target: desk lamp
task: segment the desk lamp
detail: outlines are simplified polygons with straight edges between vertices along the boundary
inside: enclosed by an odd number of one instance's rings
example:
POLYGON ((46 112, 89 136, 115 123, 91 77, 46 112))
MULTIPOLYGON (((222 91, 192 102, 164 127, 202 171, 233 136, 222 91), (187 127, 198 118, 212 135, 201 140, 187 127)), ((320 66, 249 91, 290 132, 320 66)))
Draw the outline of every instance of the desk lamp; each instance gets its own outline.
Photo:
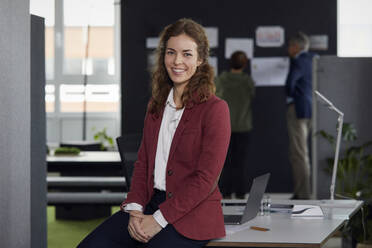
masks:
POLYGON ((337 132, 338 130, 337 136, 335 153, 334 160, 332 178, 330 189, 330 200, 333 201, 334 199, 335 184, 336 180, 338 163, 339 154, 341 138, 343 124, 343 120, 344 114, 332 104, 329 100, 316 90, 313 92, 325 103, 328 108, 334 111, 338 114, 338 123, 337 132))

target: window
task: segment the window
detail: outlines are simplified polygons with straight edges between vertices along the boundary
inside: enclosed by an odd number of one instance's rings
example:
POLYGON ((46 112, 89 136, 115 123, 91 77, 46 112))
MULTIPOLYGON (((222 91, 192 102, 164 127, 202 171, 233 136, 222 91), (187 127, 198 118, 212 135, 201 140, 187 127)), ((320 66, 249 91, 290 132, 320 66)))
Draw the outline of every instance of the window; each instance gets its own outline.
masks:
POLYGON ((47 84, 45 88, 45 98, 46 112, 48 112, 50 113, 55 111, 55 85, 51 84, 47 84))
POLYGON ((338 0, 338 56, 345 57, 372 57, 372 15, 369 13, 372 8, 372 1, 368 0, 338 0))
POLYGON ((84 74, 85 72, 89 75, 113 75, 114 61, 114 5, 113 1, 99 0, 64 0, 64 19, 64 51, 63 74, 84 74), (87 61, 84 59, 88 57, 87 61))
MULTIPOLYGON (((97 128, 106 127, 110 136, 120 136, 120 72, 119 68, 120 44, 120 5, 115 4, 114 0, 30 0, 30 13, 45 17, 45 35, 46 79, 45 98, 47 117, 47 136, 48 142, 60 142, 69 137, 78 138, 82 136, 82 112, 87 112, 87 129, 89 133, 91 125, 97 128), (73 122, 76 128, 70 129, 73 122)), ((94 139, 92 135, 87 135, 88 140, 94 139)))
POLYGON ((45 62, 46 68, 46 79, 51 81, 54 77, 54 62, 55 54, 54 37, 55 15, 55 4, 54 0, 30 0, 30 12, 35 15, 41 16, 45 18, 45 54, 46 58, 45 62))
POLYGON ((119 99, 119 90, 117 84, 106 85, 100 85, 96 84, 92 85, 88 85, 85 87, 81 84, 76 84, 70 85, 60 84, 60 90, 61 112, 83 112, 84 108, 86 109, 86 112, 117 112, 119 107, 117 103, 118 103, 119 99), (84 107, 84 99, 86 99, 86 104, 84 107))

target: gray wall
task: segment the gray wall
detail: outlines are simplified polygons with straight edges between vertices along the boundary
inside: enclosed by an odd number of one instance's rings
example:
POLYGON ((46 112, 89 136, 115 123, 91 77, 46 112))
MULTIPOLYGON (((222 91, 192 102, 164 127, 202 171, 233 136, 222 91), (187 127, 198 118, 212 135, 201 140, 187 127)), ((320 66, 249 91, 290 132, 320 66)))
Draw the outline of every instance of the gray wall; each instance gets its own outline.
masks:
MULTIPOLYGON (((371 95, 372 89, 372 85, 371 81, 372 77, 372 58, 339 58, 335 56, 323 56, 319 59, 315 87, 325 96, 338 108, 344 113, 344 122, 348 122, 353 123, 357 131, 358 137, 356 144, 360 144, 372 140, 372 133, 371 129, 372 117, 372 113, 371 109, 372 103, 372 99, 371 95)), ((330 197, 329 189, 331 180, 331 176, 323 171, 327 165, 325 159, 334 156, 334 152, 331 146, 323 139, 319 138, 315 138, 317 161, 318 165, 317 182, 317 188, 318 198, 322 199, 330 197)), ((316 112, 314 116, 317 130, 324 130, 336 136, 336 127, 338 115, 318 102, 316 105, 316 112)), ((341 151, 345 148, 341 142, 341 151)))
POLYGON ((0 200, 0 247, 15 248, 31 247, 31 207, 30 186, 31 181, 30 166, 31 162, 30 145, 31 130, 30 125, 30 29, 29 0, 2 0, 0 4, 0 91, 0 200))

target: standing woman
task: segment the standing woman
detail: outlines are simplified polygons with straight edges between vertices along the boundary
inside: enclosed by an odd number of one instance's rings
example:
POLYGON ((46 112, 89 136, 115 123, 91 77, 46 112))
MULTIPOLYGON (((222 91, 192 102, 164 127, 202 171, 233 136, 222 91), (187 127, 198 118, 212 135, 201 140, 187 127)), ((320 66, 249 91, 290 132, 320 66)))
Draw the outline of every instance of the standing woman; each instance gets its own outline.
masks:
POLYGON ((121 210, 109 218, 84 239, 78 247, 112 247, 116 248, 135 247, 145 242, 147 248, 165 248, 202 247, 212 239, 223 237, 225 233, 223 215, 220 201, 221 197, 217 184, 226 156, 230 135, 230 123, 228 105, 214 95, 213 68, 208 64, 209 44, 203 27, 190 19, 181 19, 163 29, 157 51, 157 64, 152 76, 152 95, 144 122, 143 136, 133 174, 131 188, 126 200, 121 204, 121 210))
POLYGON ((252 123, 252 103, 255 93, 255 89, 254 82, 250 75, 243 71, 249 62, 246 54, 242 51, 235 51, 230 58, 230 71, 224 71, 216 80, 216 95, 227 102, 230 110, 231 130, 232 131, 228 153, 219 184, 219 186, 224 198, 232 198, 232 193, 235 193, 236 198, 243 199, 248 191, 247 177, 248 161, 248 155, 251 137, 252 123))

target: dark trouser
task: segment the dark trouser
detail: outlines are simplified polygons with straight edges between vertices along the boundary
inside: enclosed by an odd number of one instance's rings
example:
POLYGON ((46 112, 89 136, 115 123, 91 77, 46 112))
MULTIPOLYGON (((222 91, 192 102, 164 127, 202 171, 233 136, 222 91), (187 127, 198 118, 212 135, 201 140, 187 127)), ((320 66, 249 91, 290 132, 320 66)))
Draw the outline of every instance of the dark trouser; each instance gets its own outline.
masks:
POLYGON ((247 192, 247 185, 248 187, 247 178, 248 156, 249 145, 250 143, 250 132, 233 132, 231 135, 229 147, 226 159, 219 183, 219 185, 221 192, 224 196, 228 196, 235 192, 238 197, 244 196, 247 192))
MULTIPOLYGON (((127 229, 129 220, 129 214, 125 212, 119 211, 110 217, 85 238, 78 246, 78 248, 132 248, 136 247, 157 248, 197 248, 202 247, 209 242, 189 239, 179 234, 171 224, 169 224, 156 235, 146 244, 141 243, 131 238, 127 229)), ((154 195, 144 211, 145 214, 153 214, 158 209, 158 205, 163 202, 166 198, 165 192, 156 190, 154 195)))

